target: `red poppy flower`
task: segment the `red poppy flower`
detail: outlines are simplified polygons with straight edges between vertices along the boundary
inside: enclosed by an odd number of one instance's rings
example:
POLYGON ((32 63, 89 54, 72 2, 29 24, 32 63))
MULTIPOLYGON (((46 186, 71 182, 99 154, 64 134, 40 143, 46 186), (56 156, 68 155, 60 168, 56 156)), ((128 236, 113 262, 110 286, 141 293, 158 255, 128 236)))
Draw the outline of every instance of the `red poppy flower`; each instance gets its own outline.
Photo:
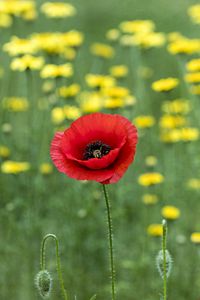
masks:
POLYGON ((115 115, 100 113, 94 113, 79 118, 71 124, 71 126, 63 132, 57 132, 52 140, 50 152, 51 157, 55 165, 59 171, 64 173, 69 177, 80 180, 93 180, 105 184, 115 183, 120 179, 133 161, 136 149, 137 139, 137 128, 127 119, 119 115, 115 115))

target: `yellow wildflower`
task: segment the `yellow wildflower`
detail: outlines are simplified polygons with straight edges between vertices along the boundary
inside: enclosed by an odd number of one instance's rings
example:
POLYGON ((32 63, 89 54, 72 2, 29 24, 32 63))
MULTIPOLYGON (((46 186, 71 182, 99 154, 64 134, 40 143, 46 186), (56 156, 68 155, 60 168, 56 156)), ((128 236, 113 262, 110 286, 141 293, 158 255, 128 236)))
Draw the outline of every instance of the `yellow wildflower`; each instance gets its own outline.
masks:
POLYGON ((200 24, 200 4, 195 4, 197 5, 192 5, 190 8, 189 6, 188 13, 194 23, 199 24, 200 24))
POLYGON ((27 171, 30 169, 30 164, 28 162, 24 162, 8 161, 8 160, 4 162, 1 165, 1 169, 2 173, 11 174, 16 174, 27 171))
POLYGON ((5 158, 9 157, 10 153, 10 149, 7 147, 3 145, 0 145, 0 157, 5 158))
POLYGON ((72 84, 68 86, 65 87, 65 86, 59 88, 58 93, 61 97, 67 98, 71 98, 76 96, 79 92, 80 90, 80 85, 73 83, 75 84, 72 84))
POLYGON ((112 58, 114 55, 114 49, 110 46, 106 44, 98 43, 94 43, 91 47, 91 52, 93 55, 107 59, 112 58))
POLYGON ((101 91, 104 96, 106 96, 116 98, 124 98, 128 96, 129 94, 129 90, 127 88, 119 86, 112 86, 114 87, 110 86, 112 87, 107 87, 102 89, 101 91))
POLYGON ((100 88, 111 87, 115 85, 115 79, 113 77, 105 75, 93 74, 87 74, 85 78, 86 82, 89 87, 96 88, 100 88))
POLYGON ((164 176, 159 173, 155 172, 151 172, 153 173, 146 173, 139 176, 138 181, 140 185, 145 186, 149 186, 159 184, 163 182, 164 180, 164 176))
POLYGON ((53 169, 52 165, 49 163, 43 163, 39 166, 39 170, 41 174, 46 175, 52 173, 53 169))
POLYGON ((181 37, 176 40, 170 43, 168 47, 168 51, 172 54, 176 55, 177 54, 186 54, 190 55, 196 53, 198 53, 200 50, 200 39, 190 39, 183 37, 181 37))
POLYGON ((8 1, 1 1, 0 4, 0 12, 7 14, 8 14, 19 17, 25 18, 27 14, 31 12, 35 12, 35 5, 34 1, 28 0, 20 0, 22 1, 14 0, 10 0, 8 1))
POLYGON ((200 58, 196 58, 198 59, 193 59, 189 61, 186 65, 187 70, 190 72, 195 72, 200 71, 200 58))
POLYGON ((199 139, 199 130, 198 128, 186 127, 184 128, 182 128, 181 131, 181 137, 182 141, 188 142, 191 141, 195 141, 199 139))
POLYGON ((192 94, 196 95, 200 95, 200 84, 199 84, 192 86, 191 89, 190 88, 192 94))
POLYGON ((10 27, 12 24, 12 19, 10 15, 9 14, 1 13, 0 11, 0 29, 1 27, 5 28, 10 27))
POLYGON ((168 77, 170 78, 167 78, 161 79, 152 83, 152 89, 157 92, 167 92, 173 89, 179 84, 179 80, 176 78, 168 77))
POLYGON ((164 206, 161 211, 161 213, 163 217, 164 218, 168 220, 175 220, 179 218, 180 216, 180 211, 177 207, 173 206, 164 206))
POLYGON ((104 107, 109 109, 113 109, 122 107, 124 106, 124 102, 122 98, 106 98, 104 101, 104 107))
POLYGON ((200 83, 200 72, 192 72, 194 73, 189 73, 185 75, 185 81, 186 81, 190 83, 200 83))
POLYGON ((81 93, 80 98, 80 103, 81 101, 80 107, 81 105, 81 111, 85 113, 91 113, 100 111, 102 107, 103 101, 102 97, 99 93, 95 92, 88 92, 84 91, 86 92, 81 93))
POLYGON ((127 34, 122 36, 121 36, 120 40, 120 44, 125 47, 130 47, 134 45, 135 45, 135 39, 133 35, 129 35, 127 34))
POLYGON ((188 187, 192 189, 199 190, 200 188, 200 179, 196 178, 192 178, 188 180, 187 185, 188 187))
POLYGON ((27 99, 26 98, 18 97, 11 97, 9 98, 4 98, 2 103, 4 108, 10 110, 8 111, 18 112, 22 112, 27 111, 28 107, 29 107, 29 103, 27 99))
POLYGON ((10 42, 4 44, 3 49, 6 53, 7 52, 10 56, 14 56, 28 54, 33 54, 37 52, 38 50, 37 44, 31 39, 21 39, 15 36, 11 38, 10 42))
POLYGON ((163 235, 163 228, 162 224, 152 224, 150 225, 149 225, 147 229, 147 233, 151 236, 160 237, 163 235))
POLYGON ((182 126, 186 125, 187 121, 183 116, 179 116, 178 114, 178 116, 165 114, 165 115, 162 116, 160 120, 159 124, 161 128, 170 129, 171 129, 182 126))
POLYGON ((158 198, 157 195, 153 194, 144 194, 142 197, 142 202, 147 205, 153 205, 157 203, 158 202, 158 198))
POLYGON ((200 232, 193 232, 190 237, 191 242, 195 244, 200 244, 200 232))
POLYGON ((146 165, 149 167, 154 167, 157 163, 157 158, 154 156, 147 156, 145 160, 146 165))
POLYGON ((146 115, 142 115, 137 117, 133 120, 133 123, 139 128, 148 128, 152 127, 155 123, 155 118, 152 116, 146 115))
POLYGON ((162 110, 169 115, 170 114, 186 114, 191 110, 191 106, 189 101, 182 99, 175 99, 177 100, 169 101, 165 101, 162 106, 162 110))
POLYGON ((46 2, 41 6, 41 10, 47 17, 52 18, 64 18, 73 16, 76 14, 76 10, 74 6, 68 3, 58 2, 46 2))
POLYGON ((41 57, 35 57, 27 54, 21 57, 13 59, 13 61, 11 63, 11 69, 17 71, 17 70, 22 72, 28 69, 34 70, 38 70, 41 69, 44 63, 44 59, 41 57))
POLYGON ((128 72, 128 67, 124 65, 115 65, 117 66, 113 66, 110 68, 110 72, 111 76, 118 78, 122 78, 126 76, 127 76, 128 72))
POLYGON ((42 78, 47 78, 52 77, 50 78, 61 77, 71 77, 73 74, 73 68, 71 64, 69 63, 61 65, 48 64, 43 67, 40 74, 42 78))
POLYGON ((166 143, 175 143, 180 141, 181 139, 181 131, 177 129, 172 129, 174 130, 167 131, 162 133, 160 138, 162 139, 160 140, 166 143))
POLYGON ((122 32, 127 33, 150 32, 154 30, 155 26, 154 22, 150 20, 134 20, 132 21, 125 21, 121 23, 120 24, 119 26, 122 31, 122 32))
POLYGON ((63 107, 64 113, 66 118, 70 120, 74 120, 80 117, 81 116, 81 112, 79 108, 75 106, 74 106, 67 105, 63 107))
POLYGON ((134 44, 135 44, 143 48, 147 49, 153 47, 158 47, 163 46, 166 40, 165 36, 163 33, 155 32, 148 32, 146 33, 139 33, 134 36, 134 44))
POLYGON ((113 42, 117 40, 118 40, 118 39, 120 35, 120 33, 118 29, 111 29, 109 30, 108 30, 106 34, 106 38, 110 41, 114 41, 113 42))
POLYGON ((60 107, 56 107, 52 109, 51 113, 51 117, 52 121, 54 124, 58 124, 62 123, 65 119, 65 115, 63 110, 64 109, 60 107))

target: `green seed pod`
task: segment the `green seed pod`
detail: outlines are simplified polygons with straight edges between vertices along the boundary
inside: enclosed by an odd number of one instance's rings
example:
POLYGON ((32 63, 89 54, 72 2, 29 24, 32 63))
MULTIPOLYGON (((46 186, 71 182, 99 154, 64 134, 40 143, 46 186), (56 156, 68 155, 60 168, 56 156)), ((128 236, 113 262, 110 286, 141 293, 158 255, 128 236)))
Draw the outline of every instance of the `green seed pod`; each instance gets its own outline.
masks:
MULTIPOLYGON (((162 279, 163 279, 164 275, 164 263, 163 252, 161 249, 158 253, 158 254, 156 258, 156 265, 159 273, 162 279)), ((166 262, 166 274, 167 278, 169 277, 171 272, 172 266, 172 258, 168 250, 165 250, 166 262)))
POLYGON ((46 299, 47 298, 50 296, 52 285, 52 279, 50 273, 46 270, 42 270, 36 275, 35 280, 36 287, 38 291, 42 298, 46 299))

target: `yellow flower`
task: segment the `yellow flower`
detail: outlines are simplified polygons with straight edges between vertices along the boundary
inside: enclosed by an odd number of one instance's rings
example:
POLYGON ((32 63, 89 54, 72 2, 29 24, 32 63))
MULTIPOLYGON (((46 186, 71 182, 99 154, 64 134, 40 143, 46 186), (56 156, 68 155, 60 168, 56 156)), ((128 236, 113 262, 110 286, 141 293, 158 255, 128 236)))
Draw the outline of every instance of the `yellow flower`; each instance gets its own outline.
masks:
POLYGON ((192 5, 190 8, 189 6, 188 13, 194 23, 199 24, 200 24, 200 4, 195 4, 197 5, 192 5))
POLYGON ((186 65, 187 70, 190 72, 195 72, 200 71, 200 58, 196 59, 193 59, 189 61, 186 65))
POLYGON ((10 161, 6 161, 1 164, 1 169, 2 173, 11 174, 16 174, 27 171, 30 169, 30 164, 27 162, 22 162, 10 161))
POLYGON ((22 72, 28 69, 34 70, 38 70, 41 69, 44 63, 44 59, 41 57, 36 57, 26 54, 28 55, 21 56, 23 57, 13 59, 13 61, 11 63, 11 69, 17 71, 17 70, 22 72))
POLYGON ((54 124, 58 124, 62 123, 65 119, 65 115, 63 110, 64 109, 60 107, 56 107, 52 109, 51 113, 51 117, 52 121, 54 124))
POLYGON ((191 87, 191 93, 195 95, 200 95, 200 84, 196 85, 195 85, 191 87))
POLYGON ((185 81, 189 82, 190 83, 200 83, 200 72, 196 72, 192 73, 189 73, 185 75, 185 81))
POLYGON ((114 55, 114 49, 110 46, 106 44, 98 43, 94 43, 91 47, 91 52, 93 55, 107 59, 112 58, 114 55))
POLYGON ((80 103, 81 109, 81 111, 85 113, 91 113, 100 111, 102 107, 103 101, 102 97, 99 93, 95 92, 88 92, 84 91, 80 96, 80 100, 81 104, 80 103))
POLYGON ((169 91, 173 89, 179 84, 179 80, 176 78, 172 78, 171 77, 167 78, 161 79, 152 83, 152 89, 157 92, 165 92, 169 91))
POLYGON ((165 114, 165 115, 162 116, 160 120, 159 124, 161 128, 170 129, 171 129, 182 126, 186 125, 187 122, 185 118, 181 116, 177 116, 165 114))
POLYGON ((115 65, 117 66, 113 66, 110 68, 110 72, 111 76, 118 78, 122 78, 126 76, 127 76, 128 72, 128 67, 124 65, 115 65))
POLYGON ((154 167, 157 163, 157 158, 154 156, 147 156, 145 160, 146 165, 149 167, 154 167))
POLYGON ((190 237, 191 242, 195 244, 200 244, 200 232, 193 232, 190 237))
POLYGON ((79 108, 75 106, 71 106, 67 105, 62 109, 64 109, 64 113, 66 118, 70 120, 74 120, 80 117, 81 116, 81 112, 79 108))
POLYGON ((182 99, 177 99, 173 101, 165 101, 162 106, 162 109, 165 113, 170 114, 172 113, 177 114, 186 114, 191 110, 191 106, 189 101, 182 99))
POLYGON ((121 98, 106 98, 104 101, 104 107, 109 109, 113 109, 123 107, 124 105, 124 100, 121 98))
POLYGON ((7 1, 1 1, 0 4, 0 12, 7 14, 13 15, 17 17, 27 18, 26 17, 26 15, 31 12, 35 12, 35 5, 34 1, 28 0, 20 0, 22 1, 14 0, 11 0, 7 1))
POLYGON ((120 40, 120 44, 125 47, 130 47, 134 45, 135 45, 135 37, 133 35, 129 35, 127 34, 122 36, 121 36, 120 40))
POLYGON ((39 170, 41 174, 46 175, 52 173, 53 169, 52 165, 48 163, 43 163, 39 166, 39 170))
POLYGON ((1 145, 0 146, 0 157, 5 158, 9 157, 10 153, 10 149, 8 147, 1 145))
POLYGON ((154 30, 155 26, 154 22, 150 20, 134 20, 132 21, 125 21, 121 23, 120 24, 119 26, 122 31, 122 32, 127 33, 150 32, 154 30))
POLYGON ((142 197, 142 202, 147 205, 153 205, 157 203, 158 202, 158 198, 157 195, 153 194, 144 194, 142 197))
POLYGON ((73 83, 75 84, 72 84, 66 87, 64 86, 59 88, 58 93, 61 97, 68 98, 74 97, 79 93, 80 89, 80 85, 73 83))
POLYGON ((73 68, 71 64, 70 63, 66 63, 68 64, 58 65, 48 64, 43 67, 40 74, 42 78, 48 78, 65 77, 71 77, 73 74, 73 68))
POLYGON ((190 178, 192 179, 188 180, 187 185, 188 187, 195 190, 199 190, 200 188, 200 179, 196 178, 190 178))
POLYGON ((110 41, 114 41, 113 42, 117 40, 118 40, 118 39, 120 35, 120 33, 118 29, 111 29, 109 30, 108 30, 106 34, 106 38, 110 41))
POLYGON ((87 74, 85 78, 86 82, 89 87, 96 88, 100 88, 111 87, 115 85, 115 79, 113 77, 104 75, 94 74, 87 74))
POLYGON ((113 86, 109 87, 106 87, 101 90, 101 93, 105 96, 116 98, 124 98, 128 96, 129 94, 129 90, 127 88, 119 86, 113 86))
POLYGON ((73 16, 76 14, 76 10, 74 6, 68 3, 58 2, 46 2, 41 6, 41 10, 47 17, 52 18, 64 18, 73 16))
POLYGON ((180 141, 181 139, 181 131, 177 129, 175 129, 165 132, 162 133, 160 139, 161 137, 161 141, 167 143, 175 143, 180 141))
POLYGON ((12 19, 10 15, 9 14, 1 13, 1 10, 0 13, 0 29, 1 27, 5 28, 10 27, 12 24, 12 19))
POLYGON ((163 46, 166 40, 165 36, 163 33, 155 32, 148 32, 146 33, 139 33, 135 35, 133 39, 134 43, 135 44, 143 48, 147 49, 153 47, 158 47, 163 46))
POLYGON ((163 235, 163 228, 162 224, 152 224, 150 225, 149 225, 147 229, 147 233, 151 236, 160 237, 163 235))
POLYGON ((2 103, 4 108, 10 110, 8 111, 18 112, 22 112, 27 111, 28 107, 29 107, 29 103, 27 99, 26 98, 16 97, 11 97, 9 98, 4 98, 2 103))
POLYGON ((173 206, 164 206, 161 211, 161 213, 163 217, 164 218, 168 220, 175 220, 179 218, 180 216, 180 211, 177 207, 173 206))
POLYGON ((163 182, 164 180, 164 176, 159 173, 155 172, 151 172, 153 173, 146 173, 139 176, 138 181, 140 185, 145 186, 149 186, 159 184, 163 182))
POLYGON ((151 116, 146 115, 142 115, 137 117, 133 120, 133 123, 139 128, 148 128, 152 127, 155 123, 155 118, 151 116))
POLYGON ((37 44, 31 39, 21 39, 15 36, 11 38, 11 41, 5 44, 4 43, 3 50, 6 52, 11 56, 14 56, 28 54, 33 54, 37 52, 38 50, 37 44))
POLYGON ((176 39, 176 40, 171 42, 168 47, 168 51, 172 54, 174 55, 179 54, 186 54, 190 55, 196 53, 198 53, 200 50, 200 40, 198 39, 189 39, 181 36, 180 38, 176 39))
POLYGON ((198 128, 186 127, 187 128, 182 128, 181 131, 181 137, 182 141, 188 142, 191 141, 195 141, 199 139, 199 130, 198 128))

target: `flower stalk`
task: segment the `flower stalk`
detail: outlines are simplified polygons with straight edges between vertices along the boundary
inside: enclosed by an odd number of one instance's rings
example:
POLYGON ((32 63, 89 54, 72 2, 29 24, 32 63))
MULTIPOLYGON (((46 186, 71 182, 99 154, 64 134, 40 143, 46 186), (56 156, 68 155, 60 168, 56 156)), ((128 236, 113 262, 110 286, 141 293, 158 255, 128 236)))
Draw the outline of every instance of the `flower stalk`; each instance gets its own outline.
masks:
POLYGON ((106 187, 104 184, 102 184, 104 196, 105 198, 107 214, 108 228, 108 236, 109 248, 110 264, 111 282, 111 290, 112 300, 114 300, 116 299, 115 294, 116 296, 115 287, 115 271, 114 256, 113 237, 112 221, 111 210, 111 206, 106 187))
POLYGON ((167 269, 166 252, 166 246, 167 230, 167 224, 166 220, 163 220, 162 224, 163 226, 162 244, 163 261, 163 300, 167 300, 167 269))

